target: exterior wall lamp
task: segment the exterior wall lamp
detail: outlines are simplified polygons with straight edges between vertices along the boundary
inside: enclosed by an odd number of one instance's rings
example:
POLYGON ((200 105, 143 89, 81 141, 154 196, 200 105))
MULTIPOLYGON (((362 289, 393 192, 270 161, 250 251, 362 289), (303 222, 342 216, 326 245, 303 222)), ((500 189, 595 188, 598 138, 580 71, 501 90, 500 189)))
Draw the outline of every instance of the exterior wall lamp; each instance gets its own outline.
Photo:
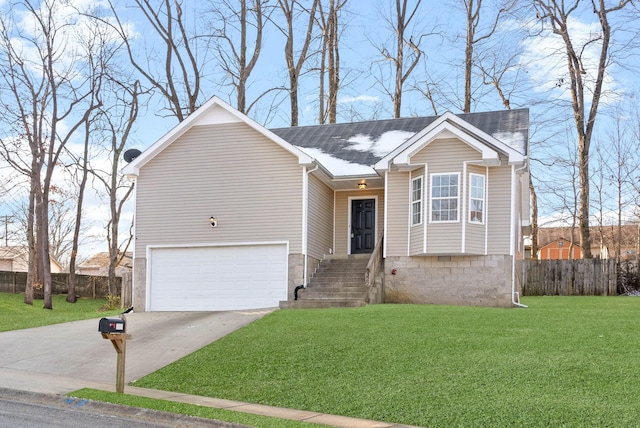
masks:
POLYGON ((360 182, 362 183, 358 183, 358 189, 363 190, 364 190, 368 187, 367 186, 366 182, 360 182))
POLYGON ((217 227, 217 219, 213 216, 212 215, 209 219, 209 223, 211 224, 211 227, 217 227))

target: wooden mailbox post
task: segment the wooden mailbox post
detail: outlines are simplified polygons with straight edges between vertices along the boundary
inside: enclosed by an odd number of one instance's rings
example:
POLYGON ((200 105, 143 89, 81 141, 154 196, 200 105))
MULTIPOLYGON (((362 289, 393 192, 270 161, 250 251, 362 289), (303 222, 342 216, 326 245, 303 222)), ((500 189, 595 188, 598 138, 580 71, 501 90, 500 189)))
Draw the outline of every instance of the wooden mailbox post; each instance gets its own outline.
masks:
POLYGON ((102 318, 99 323, 99 331, 104 339, 110 339, 117 353, 116 384, 116 392, 123 393, 124 389, 126 345, 126 319, 123 313, 119 318, 102 318))

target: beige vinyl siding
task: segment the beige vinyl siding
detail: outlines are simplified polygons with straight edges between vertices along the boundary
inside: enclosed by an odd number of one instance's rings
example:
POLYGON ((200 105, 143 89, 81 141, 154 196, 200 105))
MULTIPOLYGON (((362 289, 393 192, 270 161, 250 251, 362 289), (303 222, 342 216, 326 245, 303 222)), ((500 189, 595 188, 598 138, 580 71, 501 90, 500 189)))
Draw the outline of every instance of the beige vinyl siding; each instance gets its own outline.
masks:
POLYGON ((300 253, 302 233, 302 167, 298 165, 296 157, 243 123, 199 126, 194 127, 160 153, 150 162, 142 167, 137 182, 136 253, 141 257, 149 244, 178 244, 271 241, 289 241, 289 253, 300 253), (208 218, 213 215, 218 219, 218 228, 211 228, 208 218))
POLYGON ((425 167, 412 171, 409 181, 409 185, 407 189, 409 193, 409 215, 408 219, 410 227, 409 228, 409 255, 424 254, 424 233, 427 219, 426 216, 428 213, 426 202, 427 190, 426 184, 428 181, 426 176, 425 178, 425 167), (422 224, 411 226, 412 221, 411 217, 412 213, 412 209, 411 205, 412 180, 421 176, 423 177, 423 188, 422 211, 422 224))
POLYGON ((462 171, 462 166, 464 161, 479 160, 483 159, 481 153, 465 143, 457 139, 449 138, 447 139, 435 140, 419 151, 412 156, 408 162, 413 165, 429 164, 429 173, 440 172, 447 172, 457 170, 462 171))
POLYGON ((488 254, 509 254, 510 246, 511 212, 511 166, 504 162, 502 166, 489 168, 488 189, 487 217, 488 225, 488 254))
POLYGON ((410 202, 409 198, 410 172, 389 172, 387 178, 387 213, 385 237, 386 256, 406 256, 408 249, 408 229, 410 202))
POLYGON ((333 226, 334 204, 334 192, 317 178, 312 175, 309 178, 309 194, 308 217, 308 255, 317 259, 321 259, 325 255, 330 254, 330 249, 333 249, 333 226))
POLYGON ((465 254, 485 254, 485 226, 471 223, 467 223, 466 229, 465 254))
POLYGON ((383 231, 384 217, 384 189, 368 189, 366 190, 340 191, 335 192, 335 254, 348 254, 350 234, 349 229, 349 223, 351 214, 350 199, 373 199, 377 197, 376 206, 376 226, 377 236, 376 243, 383 231))
POLYGON ((429 176, 427 182, 427 202, 425 214, 428 222, 427 229, 427 254, 448 254, 461 253, 463 236, 462 223, 466 216, 466 203, 462 186, 464 166, 464 161, 481 160, 481 153, 464 143, 456 139, 443 139, 434 141, 411 157, 410 162, 414 164, 428 163, 428 172, 429 176), (432 222, 430 217, 431 191, 431 174, 459 173, 459 190, 458 221, 449 223, 432 222))
POLYGON ((458 254, 462 252, 462 228, 460 223, 444 223, 446 224, 429 223, 427 227, 427 254, 458 254))

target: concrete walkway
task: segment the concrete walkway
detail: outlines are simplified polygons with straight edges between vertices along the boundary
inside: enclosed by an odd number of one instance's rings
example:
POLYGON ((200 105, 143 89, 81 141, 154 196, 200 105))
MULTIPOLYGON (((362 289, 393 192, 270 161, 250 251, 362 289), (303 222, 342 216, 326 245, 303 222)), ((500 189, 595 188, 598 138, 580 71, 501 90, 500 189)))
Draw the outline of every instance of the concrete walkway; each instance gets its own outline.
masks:
MULTIPOLYGON (((115 392, 116 353, 110 341, 103 339, 98 331, 99 317, 95 319, 0 333, 0 385, 5 388, 41 393, 64 395, 82 388, 91 388, 115 392)), ((129 383, 155 371, 262 317, 275 309, 219 312, 160 312, 132 313, 127 315, 127 330, 125 384, 129 383)), ((382 427, 402 427, 402 425, 289 409, 133 387, 125 386, 125 394, 129 394, 269 416, 341 427, 365 428, 382 427)))

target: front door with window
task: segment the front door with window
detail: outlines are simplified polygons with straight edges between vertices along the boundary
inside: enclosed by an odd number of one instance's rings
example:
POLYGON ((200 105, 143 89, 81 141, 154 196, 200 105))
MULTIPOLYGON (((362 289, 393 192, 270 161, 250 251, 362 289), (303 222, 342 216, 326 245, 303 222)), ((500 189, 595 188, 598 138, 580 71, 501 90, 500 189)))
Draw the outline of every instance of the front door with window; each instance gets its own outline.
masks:
POLYGON ((360 199, 351 201, 351 254, 371 253, 375 245, 375 199, 360 199))

